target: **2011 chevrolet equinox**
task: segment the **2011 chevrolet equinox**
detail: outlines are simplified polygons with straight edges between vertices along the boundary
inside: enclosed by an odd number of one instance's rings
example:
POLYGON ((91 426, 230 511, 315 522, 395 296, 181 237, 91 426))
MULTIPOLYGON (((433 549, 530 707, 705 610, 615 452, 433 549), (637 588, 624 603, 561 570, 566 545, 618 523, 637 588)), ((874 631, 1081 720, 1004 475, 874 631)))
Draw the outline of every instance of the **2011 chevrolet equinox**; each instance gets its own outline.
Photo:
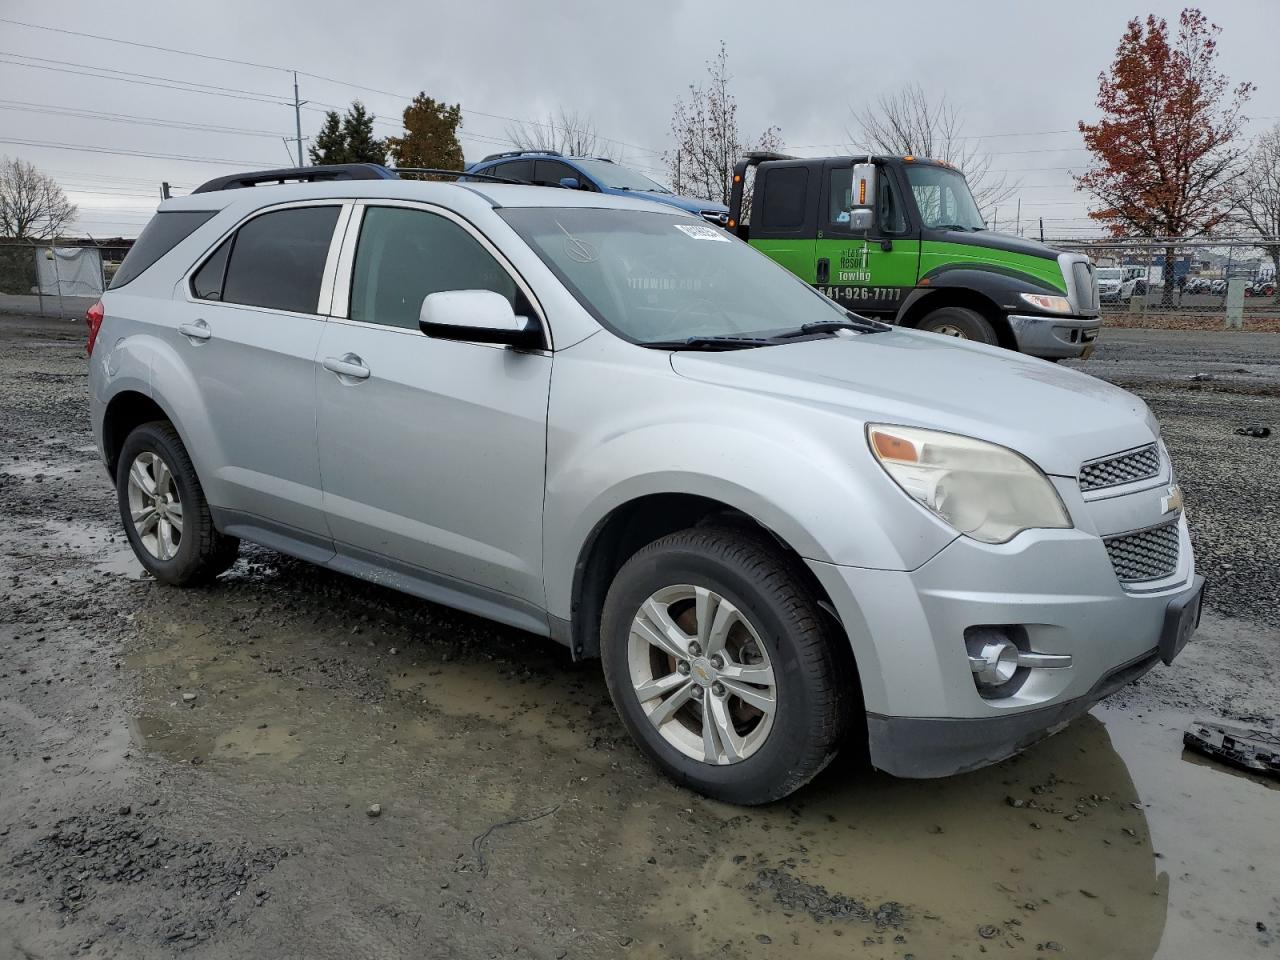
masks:
POLYGON ((280 176, 225 178, 161 206, 89 318, 92 419, 129 538, 144 567, 166 584, 206 583, 234 562, 240 538, 562 641, 576 657, 599 656, 618 713, 642 750, 674 779, 727 802, 754 804, 781 798, 807 782, 847 744, 867 749, 874 767, 905 777, 943 776, 1006 758, 1180 650, 1198 623, 1201 591, 1172 467, 1154 419, 1140 399, 1088 376, 1003 350, 873 323, 843 310, 737 239, 671 207, 596 194, 492 183, 415 182, 352 167, 340 179, 261 185, 280 176))

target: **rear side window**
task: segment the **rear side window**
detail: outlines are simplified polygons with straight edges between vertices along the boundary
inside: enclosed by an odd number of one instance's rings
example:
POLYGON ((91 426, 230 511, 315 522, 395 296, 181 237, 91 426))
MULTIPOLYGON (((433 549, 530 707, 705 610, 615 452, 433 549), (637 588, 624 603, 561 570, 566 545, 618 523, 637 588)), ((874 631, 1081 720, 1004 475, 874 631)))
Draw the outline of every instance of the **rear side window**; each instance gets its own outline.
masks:
POLYGON ((193 294, 202 299, 301 313, 316 314, 324 268, 339 210, 339 206, 313 206, 276 211, 255 217, 243 226, 210 257, 193 278, 193 294))
POLYGON ((761 217, 762 226, 774 229, 800 228, 804 223, 808 172, 808 167, 785 167, 768 170, 764 179, 764 193, 761 217))
POLYGON ((533 180, 533 160, 524 159, 506 162, 498 165, 494 168, 484 172, 494 176, 520 180, 533 180))
POLYGON ((219 212, 214 210, 182 211, 163 211, 156 214, 142 231, 117 271, 110 286, 114 290, 133 280, 219 212))
POLYGON ((443 291, 483 289, 496 292, 510 300, 517 314, 530 312, 513 278, 472 235, 452 221, 432 213, 401 208, 370 207, 364 215, 354 262, 349 319, 417 330, 421 303, 428 294, 443 291))

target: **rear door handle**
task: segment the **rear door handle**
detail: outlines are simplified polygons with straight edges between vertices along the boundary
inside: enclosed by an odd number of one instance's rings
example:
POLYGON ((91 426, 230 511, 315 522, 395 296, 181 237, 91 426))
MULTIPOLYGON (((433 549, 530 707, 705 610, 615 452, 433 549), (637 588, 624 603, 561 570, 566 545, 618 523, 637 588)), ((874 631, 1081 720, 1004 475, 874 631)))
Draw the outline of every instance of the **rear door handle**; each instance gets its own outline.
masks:
POLYGON ((341 377, 356 380, 367 380, 370 376, 371 372, 360 357, 353 353, 347 353, 342 358, 327 357, 322 361, 325 369, 341 377))
POLYGON ((206 341, 212 338, 212 333, 207 323, 202 319, 197 319, 194 323, 186 324, 188 323, 180 324, 178 328, 179 332, 193 342, 198 341, 206 341))

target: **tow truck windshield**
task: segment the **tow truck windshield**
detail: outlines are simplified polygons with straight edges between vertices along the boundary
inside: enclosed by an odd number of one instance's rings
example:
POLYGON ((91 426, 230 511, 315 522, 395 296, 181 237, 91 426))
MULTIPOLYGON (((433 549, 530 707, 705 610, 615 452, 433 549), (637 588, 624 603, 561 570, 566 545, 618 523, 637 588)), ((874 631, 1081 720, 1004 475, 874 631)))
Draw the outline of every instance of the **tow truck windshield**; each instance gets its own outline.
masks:
POLYGON ((904 166, 923 225, 927 228, 977 231, 986 229, 986 224, 979 211, 964 176, 959 171, 931 164, 909 163, 904 166))

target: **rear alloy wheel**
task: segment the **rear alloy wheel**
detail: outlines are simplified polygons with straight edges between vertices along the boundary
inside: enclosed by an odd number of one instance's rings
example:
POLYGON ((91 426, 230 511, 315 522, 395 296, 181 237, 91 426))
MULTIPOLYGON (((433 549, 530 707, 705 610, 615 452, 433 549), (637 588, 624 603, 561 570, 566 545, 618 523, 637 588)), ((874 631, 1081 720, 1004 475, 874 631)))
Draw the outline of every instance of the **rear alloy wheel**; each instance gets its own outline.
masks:
POLYGON ((788 559, 761 533, 724 527, 700 527, 672 534, 644 547, 623 565, 608 591, 601 624, 601 651, 606 680, 619 714, 643 752, 675 780, 714 798, 749 806, 783 798, 810 780, 834 757, 860 695, 846 643, 788 559))
POLYGON ((138 426, 126 438, 117 463, 118 504, 126 534, 144 568, 161 582, 182 586, 208 582, 231 566, 237 557, 239 541, 216 530, 193 464, 175 429, 167 422, 155 421, 138 426))
POLYGON ((998 343, 996 332, 990 323, 979 313, 971 309, 957 306, 947 306, 935 310, 924 317, 917 328, 923 331, 993 345, 998 343))

